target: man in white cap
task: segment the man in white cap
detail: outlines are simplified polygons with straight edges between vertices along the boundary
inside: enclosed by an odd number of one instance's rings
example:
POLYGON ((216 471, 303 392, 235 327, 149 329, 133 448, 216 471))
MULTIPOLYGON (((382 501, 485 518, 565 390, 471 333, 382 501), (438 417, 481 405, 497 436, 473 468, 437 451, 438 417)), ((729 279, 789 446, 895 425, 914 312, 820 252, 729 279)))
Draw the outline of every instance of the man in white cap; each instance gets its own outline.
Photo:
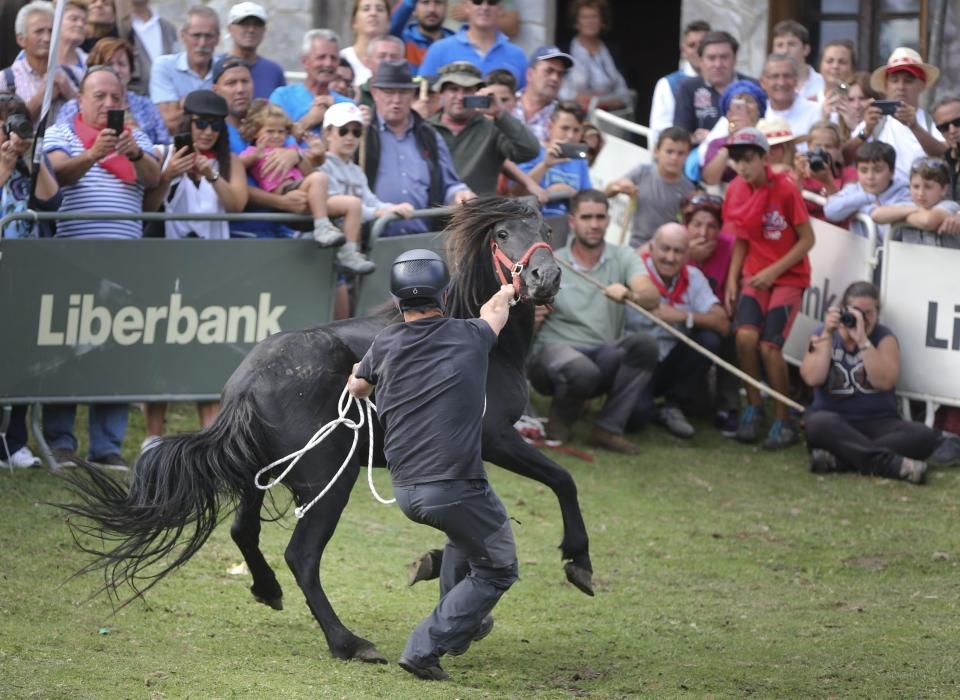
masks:
POLYGON ((231 7, 229 12, 228 29, 232 42, 228 54, 242 59, 249 65, 254 84, 254 98, 268 98, 274 89, 286 85, 282 66, 258 54, 258 49, 265 36, 267 17, 266 10, 259 4, 252 2, 241 2, 231 7))
POLYGON ((915 160, 926 155, 940 157, 947 151, 947 144, 931 118, 919 105, 919 95, 935 84, 940 74, 939 68, 924 62, 915 50, 905 47, 895 49, 885 65, 872 72, 870 84, 874 90, 884 93, 888 100, 899 102, 892 114, 885 114, 877 104, 869 105, 864 114, 864 120, 854 129, 852 138, 845 147, 845 151, 854 152, 863 142, 876 140, 890 144, 896 151, 896 172, 905 179, 909 180, 910 167, 915 160))

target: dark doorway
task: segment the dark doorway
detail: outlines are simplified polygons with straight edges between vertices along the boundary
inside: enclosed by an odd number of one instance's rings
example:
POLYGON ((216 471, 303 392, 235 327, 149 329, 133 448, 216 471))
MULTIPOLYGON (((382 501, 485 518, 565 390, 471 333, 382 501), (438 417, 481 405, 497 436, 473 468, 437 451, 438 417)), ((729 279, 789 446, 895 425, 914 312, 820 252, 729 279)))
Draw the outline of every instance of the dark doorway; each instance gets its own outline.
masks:
MULTIPOLYGON (((613 24, 604 38, 629 86, 637 92, 636 121, 645 125, 648 120, 653 88, 659 78, 677 69, 679 58, 681 2, 638 2, 631 0, 608 0, 613 24)), ((557 24, 556 37, 558 45, 567 48, 575 33, 570 18, 570 9, 576 0, 557 0, 557 24)))

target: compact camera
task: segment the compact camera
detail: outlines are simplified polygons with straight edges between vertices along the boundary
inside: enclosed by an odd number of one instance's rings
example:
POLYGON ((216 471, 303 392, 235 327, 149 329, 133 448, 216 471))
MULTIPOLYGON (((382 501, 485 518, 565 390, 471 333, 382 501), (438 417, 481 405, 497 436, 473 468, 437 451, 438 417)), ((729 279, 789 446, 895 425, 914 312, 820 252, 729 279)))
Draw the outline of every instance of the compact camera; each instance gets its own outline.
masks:
POLYGON ((808 153, 808 160, 811 171, 818 172, 822 171, 832 166, 832 159, 829 153, 820 147, 812 148, 808 153))
POLYGON ((855 315, 849 310, 845 308, 841 310, 840 315, 840 321, 842 325, 848 328, 855 328, 857 324, 857 319, 855 315))

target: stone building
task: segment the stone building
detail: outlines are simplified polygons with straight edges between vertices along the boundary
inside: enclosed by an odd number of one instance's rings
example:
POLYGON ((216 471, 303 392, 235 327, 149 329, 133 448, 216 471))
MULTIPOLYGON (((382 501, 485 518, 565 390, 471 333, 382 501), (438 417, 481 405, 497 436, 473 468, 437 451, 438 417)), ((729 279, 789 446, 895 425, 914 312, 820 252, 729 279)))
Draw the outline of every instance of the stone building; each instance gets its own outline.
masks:
MULTIPOLYGON (((615 19, 608 37, 629 84, 639 92, 638 114, 645 116, 655 79, 676 68, 680 28, 695 17, 709 20, 713 26, 730 31, 741 43, 738 69, 750 75, 759 75, 769 44, 769 28, 780 19, 795 18, 811 29, 814 57, 825 42, 838 38, 852 38, 858 46, 858 67, 869 70, 882 64, 894 46, 911 45, 930 57, 931 41, 943 12, 943 52, 939 61, 943 76, 938 87, 939 94, 960 90, 960 47, 956 18, 960 16, 960 0, 689 0, 655 3, 632 0, 608 0, 615 19)), ((349 42, 351 0, 260 0, 271 15, 263 53, 280 62, 288 70, 299 70, 298 52, 302 33, 309 27, 333 27, 349 42)), ((527 50, 554 40, 562 44, 572 37, 568 10, 575 0, 514 0, 523 22, 517 42, 527 50)), ((154 0, 154 5, 168 18, 182 17, 193 0, 154 0)), ((217 9, 225 19, 233 0, 200 0, 217 9)))

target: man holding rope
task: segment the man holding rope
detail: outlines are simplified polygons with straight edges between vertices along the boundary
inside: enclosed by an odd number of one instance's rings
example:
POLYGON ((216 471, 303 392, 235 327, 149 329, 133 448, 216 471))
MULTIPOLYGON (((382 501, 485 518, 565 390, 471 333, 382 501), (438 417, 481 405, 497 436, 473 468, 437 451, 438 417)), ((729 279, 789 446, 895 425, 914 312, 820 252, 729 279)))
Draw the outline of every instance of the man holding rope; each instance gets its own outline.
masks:
POLYGON ((368 398, 376 386, 379 419, 384 430, 384 451, 398 505, 409 519, 442 530, 448 536, 440 575, 441 597, 436 609, 413 630, 398 663, 404 670, 423 680, 448 680, 438 657, 463 654, 472 642, 487 637, 494 625, 490 613, 499 599, 518 578, 516 549, 506 509, 488 484, 481 457, 481 426, 484 412, 488 356, 507 320, 514 289, 506 284, 480 308, 480 319, 450 319, 444 317, 445 290, 450 276, 440 256, 428 250, 411 250, 398 257, 391 268, 391 290, 405 321, 382 330, 348 380, 348 391, 357 398, 368 398))
POLYGON ((543 320, 531 351, 528 372, 533 387, 542 394, 553 396, 548 425, 548 438, 562 442, 567 441, 584 401, 602 395, 606 397, 588 441, 592 445, 623 454, 636 454, 640 449, 622 436, 630 414, 651 377, 658 360, 657 342, 650 334, 640 333, 624 334, 624 312, 622 304, 609 304, 608 298, 618 302, 632 301, 648 309, 657 309, 660 300, 658 291, 645 271, 642 260, 629 247, 606 244, 604 238, 609 219, 607 198, 601 191, 589 189, 580 192, 571 200, 569 218, 573 239, 569 245, 556 251, 555 256, 560 263, 591 275, 603 289, 602 295, 577 276, 565 278, 551 311, 538 308, 538 320, 543 320))

